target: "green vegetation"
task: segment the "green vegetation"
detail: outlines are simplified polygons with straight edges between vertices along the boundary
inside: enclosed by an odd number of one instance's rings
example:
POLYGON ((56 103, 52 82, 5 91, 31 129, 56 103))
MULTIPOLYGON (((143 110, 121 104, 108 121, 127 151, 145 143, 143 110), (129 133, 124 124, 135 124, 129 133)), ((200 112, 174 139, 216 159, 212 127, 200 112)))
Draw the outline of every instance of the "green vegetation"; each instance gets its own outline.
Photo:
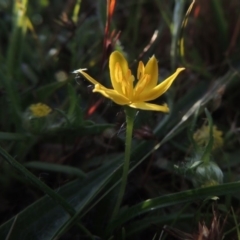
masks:
MULTIPOLYGON (((95 239, 111 240, 144 239, 215 239, 240 239, 239 219, 240 197, 239 167, 240 163, 239 139, 240 51, 240 0, 221 1, 217 0, 150 0, 131 1, 97 0, 50 1, 4 0, 0 2, 0 190, 0 239, 12 240, 95 239), (108 98, 92 91, 96 87, 81 74, 82 69, 105 87, 112 88, 108 64, 112 51, 118 51, 126 58, 137 82, 138 62, 158 61, 159 73, 158 84, 175 72, 177 68, 186 68, 177 77, 168 91, 158 98, 150 102, 171 110, 168 114, 160 111, 140 110, 131 111, 125 106, 115 104, 118 99, 108 98)), ((141 96, 141 86, 147 87, 145 83, 138 88, 138 95, 142 105, 146 101, 141 96)), ((118 63, 116 73, 120 79, 122 65, 118 63)), ((134 102, 131 106, 141 106, 134 102)))

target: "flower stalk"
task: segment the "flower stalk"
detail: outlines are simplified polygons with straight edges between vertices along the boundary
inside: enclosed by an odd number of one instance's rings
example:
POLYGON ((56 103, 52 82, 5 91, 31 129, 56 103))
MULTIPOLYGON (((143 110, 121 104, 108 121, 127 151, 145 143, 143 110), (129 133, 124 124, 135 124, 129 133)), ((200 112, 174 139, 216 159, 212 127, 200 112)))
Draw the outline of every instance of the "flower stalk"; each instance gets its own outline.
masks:
POLYGON ((136 110, 127 106, 126 106, 124 110, 125 110, 126 118, 126 132, 125 149, 124 162, 122 176, 119 194, 117 200, 113 213, 112 218, 115 218, 118 213, 122 202, 126 187, 127 183, 128 174, 130 162, 131 149, 132 141, 133 125, 136 112, 136 110))

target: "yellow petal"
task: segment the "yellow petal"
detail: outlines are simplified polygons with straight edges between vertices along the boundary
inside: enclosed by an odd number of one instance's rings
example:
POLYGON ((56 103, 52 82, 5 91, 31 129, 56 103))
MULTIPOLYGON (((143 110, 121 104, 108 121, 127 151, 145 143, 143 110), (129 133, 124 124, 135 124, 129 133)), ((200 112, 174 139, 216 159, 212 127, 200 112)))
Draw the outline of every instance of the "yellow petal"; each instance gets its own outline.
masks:
POLYGON ((94 89, 93 92, 98 92, 100 93, 107 98, 111 99, 111 100, 120 105, 127 105, 129 104, 129 100, 124 96, 120 94, 115 90, 106 88, 104 86, 96 84, 94 89))
POLYGON ((168 113, 169 111, 169 109, 167 105, 166 104, 162 105, 153 104, 149 103, 141 102, 136 102, 138 103, 133 103, 129 105, 129 106, 133 108, 145 110, 158 111, 164 112, 168 113))
POLYGON ((145 90, 148 90, 156 86, 158 81, 158 64, 156 59, 155 56, 152 56, 149 60, 145 67, 145 74, 151 75, 150 76, 150 81, 146 87, 145 90))
POLYGON ((137 78, 138 80, 144 75, 145 69, 144 65, 142 61, 139 61, 139 63, 137 73, 137 78))
POLYGON ((122 93, 121 82, 123 80, 118 78, 124 77, 125 79, 128 77, 129 73, 128 63, 127 62, 123 55, 119 52, 118 51, 114 51, 110 56, 109 65, 111 82, 113 87, 117 92, 122 93), (117 67, 118 66, 120 67, 117 67))
POLYGON ((152 89, 148 90, 150 91, 145 91, 138 96, 138 99, 142 101, 150 101, 155 99, 159 97, 168 90, 168 89, 176 78, 180 72, 184 70, 186 68, 178 68, 175 72, 174 74, 173 74, 161 83, 152 89))
POLYGON ((138 100, 140 95, 146 93, 157 85, 158 75, 158 70, 157 61, 155 57, 154 56, 147 62, 146 69, 141 61, 139 63, 137 75, 138 79, 138 81, 134 89, 134 99, 138 100))
POLYGON ((79 69, 81 70, 77 70, 74 72, 82 74, 83 76, 93 84, 95 85, 98 84, 102 86, 104 85, 102 85, 96 80, 86 73, 83 71, 86 69, 79 69))

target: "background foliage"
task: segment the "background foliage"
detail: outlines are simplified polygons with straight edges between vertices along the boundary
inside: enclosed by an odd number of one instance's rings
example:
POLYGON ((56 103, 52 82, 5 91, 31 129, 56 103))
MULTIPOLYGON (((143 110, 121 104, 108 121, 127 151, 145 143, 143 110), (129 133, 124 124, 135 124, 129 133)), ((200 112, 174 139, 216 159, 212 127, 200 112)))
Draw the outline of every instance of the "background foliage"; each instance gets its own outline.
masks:
POLYGON ((70 0, 66 1, 44 0, 35 1, 19 0, 12 1, 2 0, 0 4, 0 110, 0 187, 0 239, 174 239, 199 239, 205 222, 211 234, 207 239, 240 239, 238 214, 239 210, 239 126, 240 18, 240 2, 236 0, 198 0, 194 2, 185 0, 117 1, 70 0), (154 54, 158 60, 160 71, 160 81, 171 74, 179 65, 187 68, 175 82, 169 92, 159 99, 158 103, 167 102, 171 110, 170 114, 140 111, 135 120, 131 167, 126 191, 120 214, 115 219, 111 218, 120 182, 124 149, 124 116, 122 108, 92 92, 92 87, 85 79, 70 73, 79 68, 88 68, 88 72, 106 86, 110 86, 108 66, 108 55, 116 49, 122 52, 127 58, 134 73, 139 60, 146 61, 154 54), (193 133, 208 121, 203 111, 206 106, 211 113, 213 123, 223 133, 224 143, 219 150, 209 153, 224 175, 223 184, 212 186, 193 185, 196 175, 188 174, 188 166, 199 154, 193 147, 193 133), (36 117, 29 107, 37 103, 47 104, 53 110, 43 118, 36 117))

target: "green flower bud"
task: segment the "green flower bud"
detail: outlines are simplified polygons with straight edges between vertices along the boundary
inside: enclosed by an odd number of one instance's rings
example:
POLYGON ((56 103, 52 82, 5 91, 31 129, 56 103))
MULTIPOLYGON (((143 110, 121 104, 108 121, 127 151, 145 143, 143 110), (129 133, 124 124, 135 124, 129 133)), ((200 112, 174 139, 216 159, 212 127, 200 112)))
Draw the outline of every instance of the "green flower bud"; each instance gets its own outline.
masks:
POLYGON ((217 185, 222 183, 223 181, 223 175, 222 171, 216 163, 212 161, 208 161, 210 162, 203 162, 197 165, 194 169, 193 184, 197 187, 203 187, 217 185))

